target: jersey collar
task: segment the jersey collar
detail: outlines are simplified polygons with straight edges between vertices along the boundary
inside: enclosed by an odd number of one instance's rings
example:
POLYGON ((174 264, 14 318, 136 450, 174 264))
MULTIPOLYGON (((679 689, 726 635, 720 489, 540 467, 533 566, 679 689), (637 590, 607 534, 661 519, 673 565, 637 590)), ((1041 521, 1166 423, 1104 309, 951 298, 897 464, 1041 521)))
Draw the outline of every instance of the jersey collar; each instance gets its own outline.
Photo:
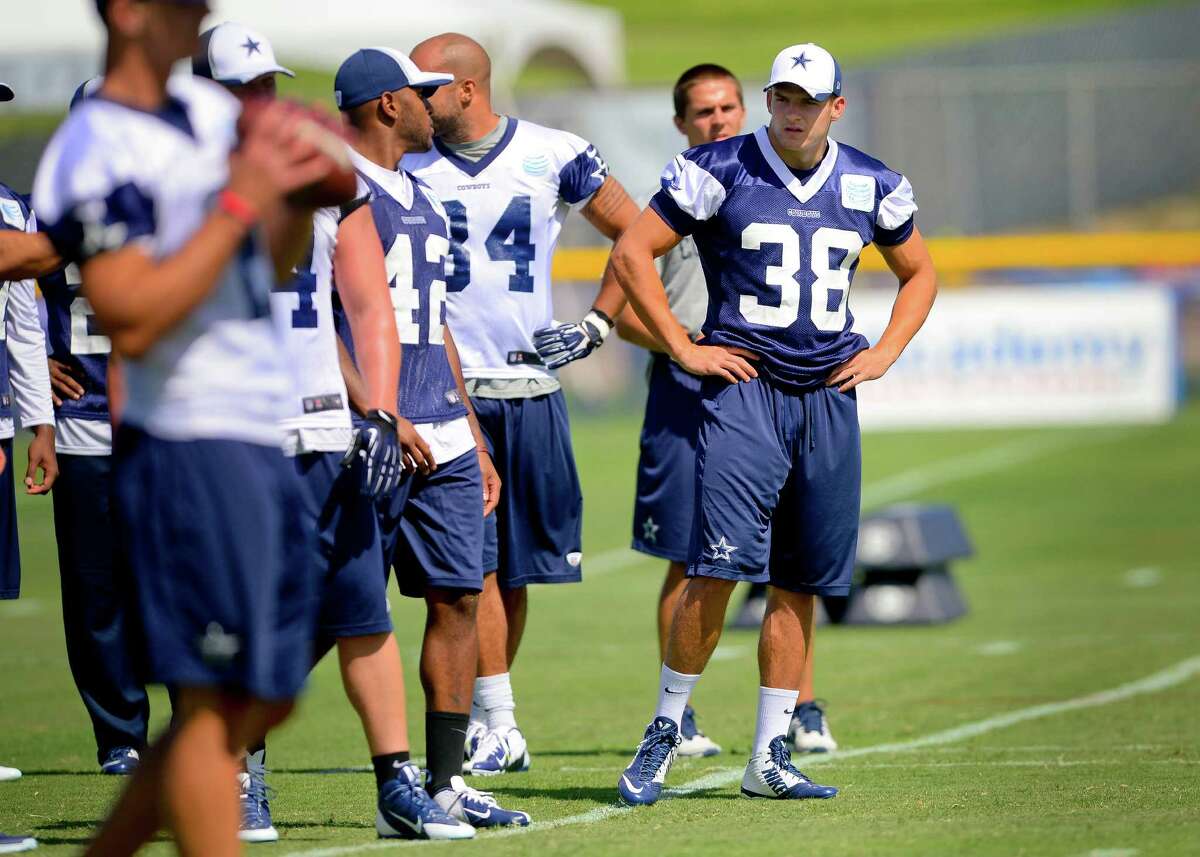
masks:
POLYGON ((370 160, 351 148, 350 155, 355 170, 379 185, 397 202, 405 209, 411 209, 414 201, 414 192, 413 183, 409 176, 402 170, 388 170, 370 160))
POLYGON ((828 138, 828 149, 817 170, 807 181, 801 182, 782 160, 770 142, 765 124, 754 132, 754 138, 765 159, 784 186, 801 203, 807 203, 820 189, 826 182, 833 170, 837 160, 839 147, 834 139, 828 138))
POLYGON ((513 138, 519 121, 514 117, 508 115, 508 123, 504 134, 492 149, 482 158, 476 162, 461 157, 435 137, 434 144, 438 152, 461 171, 472 177, 476 177, 494 161, 506 148, 513 138))

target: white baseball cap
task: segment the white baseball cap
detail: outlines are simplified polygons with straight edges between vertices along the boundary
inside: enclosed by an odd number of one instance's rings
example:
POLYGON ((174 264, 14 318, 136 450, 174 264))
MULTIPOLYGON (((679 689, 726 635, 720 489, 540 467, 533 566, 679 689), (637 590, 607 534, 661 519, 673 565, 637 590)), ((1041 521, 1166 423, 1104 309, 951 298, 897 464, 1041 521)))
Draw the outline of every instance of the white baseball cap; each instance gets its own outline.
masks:
POLYGON ((246 84, 266 74, 279 73, 291 77, 295 76, 292 71, 278 64, 271 43, 258 32, 238 23, 225 22, 207 30, 201 36, 200 48, 193 60, 193 73, 226 85, 239 85, 246 84))
POLYGON ((14 93, 10 86, 4 83, 0 83, 0 102, 10 101, 14 99, 14 93))
POLYGON ((764 88, 764 92, 779 83, 791 83, 804 89, 815 101, 826 101, 829 97, 842 95, 842 76, 839 64, 827 50, 813 43, 792 45, 780 51, 773 63, 769 82, 764 88))

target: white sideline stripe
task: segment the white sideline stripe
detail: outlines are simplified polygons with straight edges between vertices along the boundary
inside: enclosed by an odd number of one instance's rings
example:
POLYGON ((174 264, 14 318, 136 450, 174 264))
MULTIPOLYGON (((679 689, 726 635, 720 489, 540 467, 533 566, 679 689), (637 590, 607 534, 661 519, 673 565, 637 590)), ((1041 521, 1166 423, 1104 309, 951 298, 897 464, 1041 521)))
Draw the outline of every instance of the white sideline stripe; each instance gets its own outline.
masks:
MULTIPOLYGON (((873 754, 900 752, 957 742, 1020 723, 1062 713, 1111 704, 1144 694, 1159 692, 1179 685, 1200 673, 1200 656, 1195 656, 1144 678, 1106 690, 1067 700, 1027 707, 910 740, 845 750, 826 756, 806 756, 803 762, 805 768, 873 754)), ((511 828, 486 834, 486 839, 523 834, 574 825, 595 823, 633 810, 624 806, 610 805, 595 808, 586 812, 534 824, 523 828, 511 828)), ((718 769, 679 788, 666 790, 665 795, 673 797, 689 795, 702 790, 724 787, 742 778, 743 767, 718 769)), ((414 841, 410 842, 381 841, 350 846, 291 852, 285 857, 334 857, 422 843, 414 841)))
POLYGON ((1155 586, 1162 580, 1163 574, 1160 568, 1154 567, 1140 567, 1128 571, 1123 576, 1123 581, 1126 586, 1133 588, 1147 588, 1155 586))
POLYGON ((589 559, 586 554, 583 559, 583 578, 585 582, 591 578, 622 570, 643 561, 651 561, 656 559, 648 555, 639 553, 628 547, 620 547, 602 551, 589 559))
POLYGON ((1024 647, 1024 644, 1018 641, 1008 640, 999 640, 981 644, 975 648, 975 653, 986 656, 1004 656, 1018 652, 1024 647))

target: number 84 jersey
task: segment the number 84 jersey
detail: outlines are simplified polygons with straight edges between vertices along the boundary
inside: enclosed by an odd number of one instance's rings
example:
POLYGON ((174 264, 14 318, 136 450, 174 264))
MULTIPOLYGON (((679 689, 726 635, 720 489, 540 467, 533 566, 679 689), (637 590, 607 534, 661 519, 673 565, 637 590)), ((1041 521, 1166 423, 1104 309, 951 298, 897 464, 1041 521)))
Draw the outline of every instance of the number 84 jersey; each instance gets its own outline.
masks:
POLYGON ((689 149, 675 158, 662 175, 662 188, 649 203, 679 235, 693 235, 709 290, 709 308, 703 331, 708 343, 742 347, 761 356, 760 370, 781 387, 798 391, 822 385, 833 368, 869 345, 863 337, 851 330, 853 319, 848 306, 849 291, 862 248, 870 242, 891 247, 909 240, 917 207, 909 180, 862 152, 830 139, 827 154, 810 174, 794 173, 775 152, 764 126, 754 133, 689 149))

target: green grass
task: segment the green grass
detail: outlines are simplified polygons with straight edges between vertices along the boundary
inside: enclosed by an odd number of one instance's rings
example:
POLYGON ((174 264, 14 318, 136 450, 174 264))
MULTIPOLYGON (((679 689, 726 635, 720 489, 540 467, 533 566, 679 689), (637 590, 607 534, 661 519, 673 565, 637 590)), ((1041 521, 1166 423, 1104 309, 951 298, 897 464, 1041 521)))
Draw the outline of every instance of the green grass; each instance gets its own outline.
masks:
MULTIPOLYGON (((965 740, 908 752, 860 752, 1036 705, 1070 699, 1138 679, 1200 654, 1196 511, 1200 506, 1200 407, 1192 405, 1172 424, 1152 427, 874 434, 865 439, 865 483, 1030 439, 1047 439, 1043 456, 990 473, 934 485, 912 499, 949 502, 959 508, 978 554, 955 567, 972 612, 952 625, 901 629, 825 628, 818 631, 817 685, 842 748, 861 753, 812 764, 811 773, 844 789, 836 800, 785 805, 741 800, 732 784, 661 802, 658 806, 510 837, 486 834, 459 849, 491 855, 617 854, 1084 855, 1096 849, 1137 849, 1139 856, 1200 853, 1200 721, 1200 677, 1150 695, 1032 720, 965 740), (1161 570, 1161 582, 1145 589, 1127 586, 1125 572, 1144 566, 1161 570), (1011 644, 1007 654, 984 654, 1000 640, 1011 644)), ((535 754, 532 772, 487 781, 502 799, 547 822, 613 806, 616 780, 653 707, 657 669, 652 618, 662 563, 648 559, 586 578, 582 585, 533 591, 528 635, 514 674, 519 716, 535 754)), ((96 774, 90 731, 64 659, 48 501, 22 497, 20 507, 27 598, 0 608, 0 761, 26 769, 25 780, 0 785, 0 829, 37 834, 47 855, 74 853, 121 785, 96 774)), ((366 764, 365 744, 331 662, 317 669, 300 713, 271 741, 275 818, 284 842, 247 852, 266 855, 373 844, 373 779, 368 772, 321 773, 366 764)), ((575 438, 586 498, 585 544, 592 558, 627 544, 638 422, 631 417, 576 421, 575 438)), ((679 761, 669 783, 679 787, 715 771, 740 769, 752 738, 756 681, 753 634, 729 632, 694 697, 702 725, 727 751, 714 759, 679 761)), ((409 711, 414 747, 421 750, 421 696, 414 672, 423 616, 419 605, 392 595, 397 633, 410 676, 409 711)), ((170 854, 164 842, 146 853, 170 854)))
POLYGON ((888 0, 849 0, 833 6, 795 6, 771 0, 689 0, 685 2, 646 2, 642 0, 585 0, 591 4, 615 9, 622 14, 626 26, 628 78, 635 83, 672 82, 685 67, 704 61, 721 63, 748 80, 764 80, 774 55, 785 45, 811 41, 825 46, 844 63, 853 64, 1035 28, 1068 19, 1151 4, 1160 0, 919 0, 901 3, 888 0))

